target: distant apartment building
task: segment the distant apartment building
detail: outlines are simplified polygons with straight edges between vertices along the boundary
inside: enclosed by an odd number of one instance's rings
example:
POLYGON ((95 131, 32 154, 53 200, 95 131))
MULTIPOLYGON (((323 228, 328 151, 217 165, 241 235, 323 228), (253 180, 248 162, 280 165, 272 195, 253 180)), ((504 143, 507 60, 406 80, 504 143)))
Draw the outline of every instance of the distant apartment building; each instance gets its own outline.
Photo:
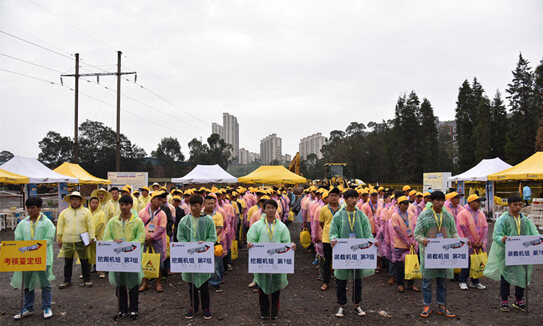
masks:
POLYGON ((239 125, 236 117, 227 113, 223 113, 223 124, 222 126, 216 123, 212 123, 212 132, 217 134, 229 144, 233 146, 232 153, 232 158, 237 158, 239 163, 239 125))
POLYGON ((286 154, 281 157, 283 158, 282 161, 284 163, 290 163, 292 160, 292 156, 290 154, 286 154))
POLYGON ((261 163, 264 165, 268 165, 272 163, 272 162, 276 160, 280 162, 283 161, 282 152, 282 142, 280 136, 279 138, 276 134, 272 134, 261 140, 260 147, 260 153, 261 163))
POLYGON ((324 158, 321 152, 322 147, 326 142, 326 138, 320 133, 315 134, 311 135, 301 139, 299 145, 299 150, 301 159, 306 159, 309 154, 316 154, 318 159, 324 158))
POLYGON ((254 162, 254 161, 258 160, 260 155, 257 153, 251 152, 245 148, 241 148, 239 152, 239 159, 238 163, 241 165, 247 165, 254 162))
POLYGON ((441 139, 445 139, 447 143, 447 147, 446 149, 450 155, 452 159, 454 164, 458 164, 458 152, 457 133, 456 120, 444 121, 439 121, 438 119, 437 123, 439 135, 441 139))

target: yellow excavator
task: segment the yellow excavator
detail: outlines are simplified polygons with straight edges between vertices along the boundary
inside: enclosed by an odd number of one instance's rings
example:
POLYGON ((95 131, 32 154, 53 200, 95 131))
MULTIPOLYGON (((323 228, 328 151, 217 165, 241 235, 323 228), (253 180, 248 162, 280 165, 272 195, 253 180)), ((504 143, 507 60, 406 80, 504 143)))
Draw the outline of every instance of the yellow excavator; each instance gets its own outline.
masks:
POLYGON ((345 163, 327 163, 323 166, 325 166, 326 172, 326 176, 322 182, 328 186, 333 186, 335 187, 341 185, 346 188, 347 186, 347 182, 345 178, 344 171, 347 164, 345 163))

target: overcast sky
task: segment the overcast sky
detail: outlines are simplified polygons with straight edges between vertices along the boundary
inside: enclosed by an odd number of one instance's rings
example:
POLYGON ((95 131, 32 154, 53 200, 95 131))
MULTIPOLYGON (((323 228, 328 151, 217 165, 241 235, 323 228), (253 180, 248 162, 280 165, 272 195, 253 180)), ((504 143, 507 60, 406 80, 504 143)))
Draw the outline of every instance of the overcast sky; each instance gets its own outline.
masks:
MULTIPOLYGON (((430 100, 440 120, 454 119, 454 109, 458 88, 464 79, 478 78, 490 97, 499 88, 504 95, 520 52, 535 66, 543 56, 543 1, 292 1, 146 1, 0 0, 0 30, 49 49, 43 49, 0 32, 0 68, 58 83, 60 73, 74 73, 73 53, 81 53, 82 72, 116 71, 116 50, 123 50, 123 70, 138 72, 137 84, 123 80, 121 131, 150 154, 162 137, 178 137, 185 155, 190 139, 210 136, 212 122, 222 123, 222 112, 229 112, 237 117, 240 127, 240 146, 258 152, 261 139, 274 132, 283 139, 283 153, 295 154, 301 138, 319 131, 327 137, 332 129, 344 129, 352 120, 364 123, 392 118, 397 97, 412 90, 430 100), (44 66, 50 70, 18 61, 6 55, 44 66)), ((50 129, 73 138, 74 120, 74 93, 68 88, 0 71, 0 150, 8 150, 17 155, 36 157, 40 152, 38 143, 50 129)), ((80 123, 87 119, 98 120, 115 129, 115 77, 102 77, 99 84, 81 81, 80 94, 79 115, 80 123)), ((64 85, 73 87, 73 78, 64 78, 64 85)))

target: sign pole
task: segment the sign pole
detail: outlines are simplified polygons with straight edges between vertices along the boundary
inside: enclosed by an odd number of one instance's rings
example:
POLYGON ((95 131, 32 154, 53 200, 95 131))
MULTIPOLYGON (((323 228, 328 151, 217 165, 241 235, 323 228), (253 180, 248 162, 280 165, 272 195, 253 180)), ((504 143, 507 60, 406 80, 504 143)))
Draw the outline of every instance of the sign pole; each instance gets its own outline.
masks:
POLYGON ((529 284, 528 277, 528 265, 525 265, 525 269, 526 283, 525 296, 526 294, 526 302, 527 312, 529 312, 528 299, 528 287, 529 289, 528 282, 529 284))
MULTIPOLYGON (((270 325, 272 325, 272 321, 273 301, 272 284, 272 275, 274 275, 270 273, 270 278, 269 289, 271 299, 270 304, 270 316, 269 321, 270 319, 270 325)), ((267 296, 265 293, 264 294, 267 296)))
POLYGON ((21 292, 21 297, 20 314, 21 318, 20 319, 22 325, 23 316, 24 304, 24 298, 25 280, 25 276, 24 271, 21 271, 22 275, 21 292))

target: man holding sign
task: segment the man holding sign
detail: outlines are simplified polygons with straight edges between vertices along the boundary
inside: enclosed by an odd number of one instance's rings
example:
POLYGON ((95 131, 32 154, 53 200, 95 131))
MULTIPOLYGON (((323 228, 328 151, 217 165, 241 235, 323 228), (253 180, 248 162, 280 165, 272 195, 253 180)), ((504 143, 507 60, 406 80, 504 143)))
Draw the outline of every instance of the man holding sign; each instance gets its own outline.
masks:
MULTIPOLYGON (((264 202, 263 207, 264 214, 261 219, 253 224, 247 233, 248 249, 251 249, 255 243, 290 243, 291 241, 289 230, 283 222, 276 218, 278 206, 277 202, 273 199, 269 199, 264 202)), ((259 288, 259 302, 261 310, 261 319, 278 319, 280 290, 284 289, 288 284, 287 278, 286 274, 274 274, 254 273, 255 281, 259 288), (270 314, 270 304, 269 295, 271 295, 271 317, 270 314)), ((295 250, 295 244, 293 244, 291 249, 295 250)))
MULTIPOLYGON (((119 199, 119 203, 121 214, 110 219, 106 226, 103 236, 103 241, 114 241, 118 243, 125 242, 138 242, 142 244, 145 242, 146 234, 143 222, 139 217, 132 213, 133 199, 130 195, 125 195, 119 199)), ((109 280, 112 285, 116 286, 116 294, 118 298, 118 313, 114 316, 114 320, 119 320, 129 315, 135 321, 138 317, 138 300, 139 294, 138 287, 143 277, 143 271, 138 273, 132 272, 109 272, 109 280)))
POLYGON ((436 299, 438 306, 437 313, 450 318, 457 316, 446 308, 446 278, 453 278, 453 269, 430 269, 425 267, 425 251, 430 238, 458 238, 457 230, 453 216, 445 209, 443 209, 445 198, 444 192, 438 191, 433 191, 431 197, 432 207, 426 209, 419 215, 414 232, 415 238, 420 245, 420 266, 423 279, 422 283, 423 293, 423 312, 419 315, 424 318, 429 317, 431 313, 432 295, 432 279, 436 278, 436 299))
POLYGON ((43 319, 50 319, 53 315, 51 308, 52 292, 50 282, 55 279, 53 272, 53 250, 52 246, 55 236, 55 227, 49 218, 40 212, 42 205, 42 199, 39 197, 29 197, 25 203, 29 216, 22 220, 17 226, 15 230, 15 241, 30 240, 47 240, 46 271, 33 271, 15 272, 10 283, 15 288, 19 288, 24 287, 24 307, 22 312, 14 316, 15 321, 33 314, 34 289, 41 288, 42 292, 42 301, 43 319), (24 285, 22 283, 24 272, 24 285))
MULTIPOLYGON (((329 235, 331 246, 334 247, 338 241, 337 239, 354 238, 373 238, 372 233, 371 226, 367 217, 363 212, 356 207, 358 199, 358 191, 351 189, 347 189, 343 194, 347 206, 340 209, 334 216, 331 223, 329 235)), ((353 279, 354 285, 353 297, 355 314, 359 316, 365 316, 366 314, 360 306, 362 285, 361 280, 363 277, 372 276, 375 272, 375 268, 370 269, 335 269, 334 274, 336 278, 337 288, 337 302, 340 306, 335 316, 339 318, 344 317, 345 304, 347 304, 346 289, 348 280, 353 279)))
POLYGON ((516 195, 508 197, 509 211, 500 216, 495 223, 493 234, 493 241, 491 247, 487 264, 484 272, 484 276, 500 281, 500 295, 501 299, 500 310, 507 312, 509 311, 509 303, 508 299, 510 292, 510 284, 515 284, 515 301, 512 306, 524 312, 528 310, 523 301, 524 291, 525 287, 529 284, 532 272, 532 265, 520 265, 506 266, 506 243, 510 236, 516 236, 539 235, 537 228, 530 219, 520 212, 523 204, 522 198, 516 195))
MULTIPOLYGON (((177 238, 178 242, 196 242, 200 243, 209 242, 215 243, 217 240, 215 224, 209 215, 202 215, 202 210, 203 198, 199 195, 194 195, 189 198, 191 213, 183 217, 178 225, 177 238)), ((182 273, 182 279, 189 284, 189 293, 191 300, 191 307, 185 315, 185 319, 192 319, 194 315, 198 312, 199 305, 198 290, 201 294, 201 301, 204 317, 207 320, 212 318, 210 311, 210 302, 208 282, 212 273, 182 273)))

